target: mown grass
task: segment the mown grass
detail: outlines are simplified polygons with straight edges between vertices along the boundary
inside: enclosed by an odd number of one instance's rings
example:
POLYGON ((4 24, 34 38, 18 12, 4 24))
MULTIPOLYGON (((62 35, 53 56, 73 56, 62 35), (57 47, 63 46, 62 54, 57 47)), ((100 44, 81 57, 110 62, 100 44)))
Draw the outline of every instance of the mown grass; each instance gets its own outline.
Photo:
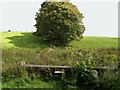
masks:
POLYGON ((35 36, 31 33, 27 33, 13 32, 3 32, 2 35, 2 49, 17 48, 24 48, 28 49, 35 48, 42 48, 47 47, 47 43, 41 40, 40 39, 40 38, 35 36))
MULTIPOLYGON (((2 49, 13 48, 30 48, 28 49, 35 48, 33 49, 38 48, 44 48, 48 47, 48 43, 46 42, 45 42, 38 37, 34 36, 32 33, 28 33, 14 32, 4 32, 0 35, 2 35, 2 49)), ((72 47, 73 48, 99 48, 97 49, 103 48, 101 49, 106 48, 104 49, 109 48, 116 48, 117 50, 118 46, 118 38, 114 38, 102 37, 96 37, 88 36, 84 36, 83 39, 82 39, 79 41, 72 41, 68 46, 72 47)))
POLYGON ((84 36, 83 39, 82 39, 79 41, 74 41, 70 43, 70 47, 71 46, 75 48, 96 48, 100 49, 100 48, 104 49, 109 48, 116 48, 117 50, 118 46, 118 38, 106 37, 102 37, 88 36, 84 36))

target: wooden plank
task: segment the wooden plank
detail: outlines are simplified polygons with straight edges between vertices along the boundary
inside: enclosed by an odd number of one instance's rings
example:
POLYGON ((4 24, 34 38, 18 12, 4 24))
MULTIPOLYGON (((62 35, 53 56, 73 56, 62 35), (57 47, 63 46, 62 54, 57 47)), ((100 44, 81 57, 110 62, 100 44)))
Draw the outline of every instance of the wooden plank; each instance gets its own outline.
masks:
MULTIPOLYGON (((22 66, 33 68, 48 68, 61 69, 69 69, 73 67, 69 66, 58 66, 46 65, 35 65, 29 64, 31 65, 24 65, 22 66)), ((99 71, 105 70, 103 71, 110 70, 117 70, 117 68, 113 68, 101 67, 94 67, 91 69, 99 71)), ((89 69, 89 68, 88 67, 88 69, 89 69)))
POLYGON ((56 66, 44 65, 23 65, 26 67, 33 67, 38 68, 36 67, 41 68, 55 68, 64 69, 71 68, 71 66, 56 66))
POLYGON ((99 70, 117 70, 117 68, 113 68, 103 67, 95 67, 91 69, 96 70, 98 71, 99 70))

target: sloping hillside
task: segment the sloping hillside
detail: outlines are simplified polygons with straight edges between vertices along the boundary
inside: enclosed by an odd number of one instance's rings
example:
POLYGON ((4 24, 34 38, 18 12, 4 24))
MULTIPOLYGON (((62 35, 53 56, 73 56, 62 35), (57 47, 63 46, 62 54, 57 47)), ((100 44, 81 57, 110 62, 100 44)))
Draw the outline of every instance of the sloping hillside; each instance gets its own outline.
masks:
MULTIPOLYGON (((48 47, 48 44, 45 42, 41 40, 37 37, 35 36, 31 33, 27 33, 13 32, 4 32, 0 35, 2 35, 2 47, 3 49, 12 48, 43 48, 48 47)), ((74 41, 69 44, 69 46, 73 47, 74 48, 99 48, 97 49, 101 48, 103 49, 106 48, 118 48, 118 38, 114 38, 110 37, 112 38, 104 37, 98 37, 88 36, 84 36, 83 39, 82 39, 79 41, 74 41)))

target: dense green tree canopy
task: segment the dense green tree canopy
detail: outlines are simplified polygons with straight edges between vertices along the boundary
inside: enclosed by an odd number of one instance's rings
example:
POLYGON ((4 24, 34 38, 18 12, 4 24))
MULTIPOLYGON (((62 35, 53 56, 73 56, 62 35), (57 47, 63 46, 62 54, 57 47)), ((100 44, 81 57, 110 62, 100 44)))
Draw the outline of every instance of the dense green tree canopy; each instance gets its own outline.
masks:
POLYGON ((41 9, 40 7, 39 12, 36 13, 36 19, 35 17, 36 22, 35 27, 36 25, 37 30, 35 34, 40 36, 43 39, 47 41, 49 41, 49 43, 56 45, 67 45, 70 41, 78 39, 81 39, 82 37, 83 32, 84 34, 85 28, 82 21, 83 17, 82 13, 78 10, 76 6, 69 2, 43 2, 43 4, 41 4, 41 9))

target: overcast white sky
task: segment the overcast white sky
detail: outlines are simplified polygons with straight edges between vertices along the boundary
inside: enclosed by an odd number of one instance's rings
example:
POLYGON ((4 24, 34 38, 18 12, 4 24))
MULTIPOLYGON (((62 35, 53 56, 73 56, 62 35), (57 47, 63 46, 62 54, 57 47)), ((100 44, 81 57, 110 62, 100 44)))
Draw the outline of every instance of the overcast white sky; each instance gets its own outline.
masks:
MULTIPOLYGON (((78 7, 78 8, 83 14, 85 18, 84 17, 83 21, 86 27, 86 31, 85 31, 84 35, 89 36, 104 36, 117 37, 118 35, 118 4, 117 0, 111 1, 113 0, 107 0, 103 1, 99 0, 98 1, 92 0, 93 1, 82 0, 80 1, 76 0, 72 0, 70 1, 78 7)), ((14 0, 10 0, 9 2, 6 0, 4 0, 4 1, 0 3, 0 20, 2 20, 2 22, 0 22, 0 31, 6 31, 10 29, 12 31, 17 31, 21 32, 22 31, 27 32, 36 31, 36 29, 34 26, 35 22, 34 18, 36 13, 40 7, 41 4, 44 0, 24 0, 18 0, 17 2, 14 0)))

